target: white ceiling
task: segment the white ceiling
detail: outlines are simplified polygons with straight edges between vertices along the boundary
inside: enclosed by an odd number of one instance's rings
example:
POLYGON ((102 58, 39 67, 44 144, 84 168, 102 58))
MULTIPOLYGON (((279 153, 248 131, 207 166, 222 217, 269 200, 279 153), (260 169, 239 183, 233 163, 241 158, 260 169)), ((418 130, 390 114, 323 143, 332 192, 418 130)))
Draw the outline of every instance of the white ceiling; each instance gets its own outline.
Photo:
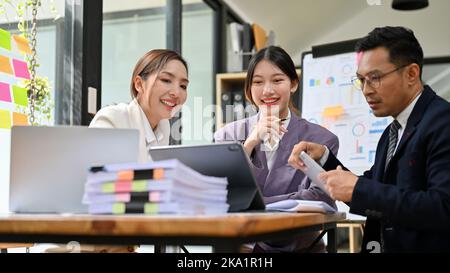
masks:
POLYGON ((266 31, 274 30, 276 44, 282 46, 293 58, 295 63, 299 65, 301 52, 308 50, 314 45, 359 38, 365 35, 376 26, 395 25, 406 26, 414 30, 425 51, 426 56, 450 56, 450 35, 448 31, 450 24, 450 17, 448 13, 450 9, 450 0, 430 0, 430 7, 417 11, 396 11, 391 8, 391 0, 224 0, 228 5, 247 22, 260 24, 266 31), (371 3, 381 3, 375 6, 371 3))
POLYGON ((276 36, 276 42, 284 48, 289 53, 293 55, 297 54, 299 50, 303 49, 313 41, 326 33, 329 29, 352 16, 356 10, 360 10, 367 7, 363 0, 259 0, 226 0, 227 4, 248 22, 260 24, 266 31, 273 30, 276 36))

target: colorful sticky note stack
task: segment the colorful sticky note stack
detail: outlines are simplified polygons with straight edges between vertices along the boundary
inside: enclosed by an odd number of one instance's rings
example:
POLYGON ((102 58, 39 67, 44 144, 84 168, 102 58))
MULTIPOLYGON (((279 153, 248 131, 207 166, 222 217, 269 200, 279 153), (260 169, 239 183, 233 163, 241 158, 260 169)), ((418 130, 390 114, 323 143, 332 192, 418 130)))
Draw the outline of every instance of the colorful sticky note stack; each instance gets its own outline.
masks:
POLYGON ((2 78, 2 82, 0 82, 0 129, 5 129, 9 130, 13 125, 29 125, 27 114, 15 112, 18 107, 20 111, 24 111, 24 107, 28 107, 28 95, 26 89, 18 86, 24 79, 30 79, 30 74, 27 63, 24 59, 26 54, 31 54, 32 52, 30 48, 29 42, 25 37, 18 35, 11 35, 11 33, 6 30, 0 28, 0 75, 2 78))
POLYGON ((112 164, 91 168, 87 178, 83 203, 89 205, 88 212, 94 214, 127 214, 132 213, 155 214, 216 214, 228 212, 227 195, 227 179, 205 176, 184 165, 177 160, 162 161, 142 164, 137 163, 121 164, 112 164))

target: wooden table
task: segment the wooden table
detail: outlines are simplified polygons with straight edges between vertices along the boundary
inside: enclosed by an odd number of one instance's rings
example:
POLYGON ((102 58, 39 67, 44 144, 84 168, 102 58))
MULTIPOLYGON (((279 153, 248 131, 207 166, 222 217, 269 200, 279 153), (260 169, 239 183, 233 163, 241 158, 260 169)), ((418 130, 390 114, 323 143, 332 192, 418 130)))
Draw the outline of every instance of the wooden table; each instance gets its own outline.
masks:
POLYGON ((181 216, 159 215, 155 216, 135 215, 123 215, 119 216, 107 215, 15 215, 0 215, 0 242, 11 243, 66 243, 74 241, 84 244, 108 244, 112 245, 149 244, 157 246, 166 245, 212 245, 215 252, 238 252, 240 245, 245 243, 289 238, 299 233, 322 230, 328 234, 328 252, 336 252, 336 222, 345 219, 345 213, 330 214, 310 213, 234 213, 218 216, 181 216))

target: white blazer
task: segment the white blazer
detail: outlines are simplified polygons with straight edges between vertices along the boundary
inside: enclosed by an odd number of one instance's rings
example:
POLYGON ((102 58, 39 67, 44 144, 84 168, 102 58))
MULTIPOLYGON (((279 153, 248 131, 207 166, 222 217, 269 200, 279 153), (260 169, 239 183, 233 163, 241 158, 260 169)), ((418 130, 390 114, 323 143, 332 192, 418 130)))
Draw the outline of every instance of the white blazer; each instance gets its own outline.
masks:
POLYGON ((151 161, 148 151, 148 146, 157 146, 169 145, 170 129, 170 125, 169 120, 161 120, 158 125, 158 129, 162 132, 163 138, 156 144, 153 142, 149 142, 150 139, 155 139, 154 133, 145 114, 139 105, 136 99, 134 99, 128 104, 122 103, 105 107, 98 111, 88 127, 103 128, 114 128, 135 129, 139 129, 139 153, 138 162, 146 162, 151 161))

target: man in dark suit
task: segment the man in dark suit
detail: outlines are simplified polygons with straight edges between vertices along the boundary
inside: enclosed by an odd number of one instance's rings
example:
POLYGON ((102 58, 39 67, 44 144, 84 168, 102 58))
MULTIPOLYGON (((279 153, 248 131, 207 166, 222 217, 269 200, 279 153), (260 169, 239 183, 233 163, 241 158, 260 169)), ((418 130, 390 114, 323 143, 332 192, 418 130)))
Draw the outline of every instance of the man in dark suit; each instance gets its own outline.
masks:
POLYGON ((295 146, 288 162, 294 167, 301 169, 305 168, 303 163, 298 157, 301 151, 305 151, 318 162, 326 162, 323 166, 326 171, 320 175, 333 198, 348 203, 350 207, 350 212, 367 216, 362 251, 380 250, 384 252, 450 252, 450 104, 439 96, 428 86, 423 85, 421 79, 423 60, 423 51, 412 31, 401 27, 384 27, 375 29, 357 43, 358 61, 357 75, 353 80, 354 84, 361 89, 375 116, 379 117, 392 116, 394 120, 383 133, 378 143, 375 162, 371 169, 358 177, 347 170, 325 146, 308 142, 301 142, 295 146))

